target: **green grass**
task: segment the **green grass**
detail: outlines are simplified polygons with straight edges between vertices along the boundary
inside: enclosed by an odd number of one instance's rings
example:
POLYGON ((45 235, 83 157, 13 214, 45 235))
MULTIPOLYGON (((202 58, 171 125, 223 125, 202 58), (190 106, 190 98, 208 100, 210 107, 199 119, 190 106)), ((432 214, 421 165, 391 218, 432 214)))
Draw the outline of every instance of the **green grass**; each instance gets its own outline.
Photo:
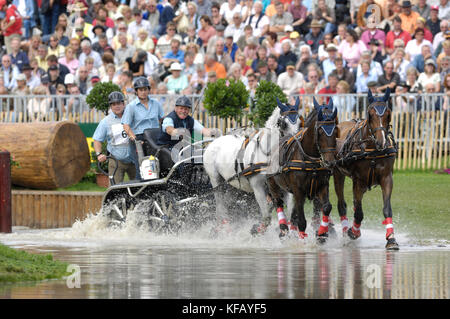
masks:
MULTIPOLYGON (((394 186, 391 201, 395 230, 408 233, 411 237, 419 240, 434 239, 442 239, 450 242, 450 174, 436 174, 431 171, 394 171, 394 186)), ((363 203, 364 218, 362 226, 367 226, 384 232, 384 227, 381 223, 384 219, 382 210, 383 206, 381 188, 377 186, 364 194, 363 203)), ((345 188, 345 197, 347 204, 347 213, 350 223, 353 219, 353 206, 352 183, 350 179, 346 177, 345 188)), ((334 189, 333 179, 330 178, 330 201, 333 206, 331 216, 335 223, 339 223, 339 217, 337 209, 337 198, 334 189)), ((305 209, 309 223, 312 210, 311 202, 306 204, 305 209)))
POLYGON ((103 192, 107 189, 97 185, 97 184, 90 181, 83 180, 78 183, 67 187, 61 188, 56 189, 56 191, 88 191, 103 192))
POLYGON ((54 279, 69 275, 66 271, 67 265, 69 264, 53 260, 52 254, 45 255, 31 254, 27 252, 13 249, 4 245, 0 244, 0 283, 9 282, 34 281, 38 281, 46 279, 54 279))

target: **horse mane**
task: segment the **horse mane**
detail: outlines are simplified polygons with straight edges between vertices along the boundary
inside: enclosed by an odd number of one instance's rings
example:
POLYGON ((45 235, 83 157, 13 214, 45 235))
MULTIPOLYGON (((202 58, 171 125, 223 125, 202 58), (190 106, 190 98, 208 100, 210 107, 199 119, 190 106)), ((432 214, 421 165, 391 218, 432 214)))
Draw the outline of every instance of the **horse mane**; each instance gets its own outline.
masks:
POLYGON ((277 122, 280 116, 280 109, 277 107, 276 107, 269 118, 265 123, 265 128, 267 128, 272 129, 277 128, 277 122))
POLYGON ((316 109, 314 107, 311 112, 310 112, 305 120, 305 127, 310 127, 314 120, 316 120, 318 113, 316 109))

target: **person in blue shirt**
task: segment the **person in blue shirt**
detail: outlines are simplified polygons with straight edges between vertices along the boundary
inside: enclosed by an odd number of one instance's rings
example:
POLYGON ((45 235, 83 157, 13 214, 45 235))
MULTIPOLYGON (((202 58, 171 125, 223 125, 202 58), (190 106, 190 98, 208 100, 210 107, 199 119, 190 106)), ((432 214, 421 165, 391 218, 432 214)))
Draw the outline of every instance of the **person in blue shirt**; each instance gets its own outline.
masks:
POLYGON ((168 52, 161 60, 162 63, 167 67, 168 67, 174 62, 182 63, 184 62, 184 58, 185 52, 179 49, 181 44, 179 40, 175 38, 174 37, 171 41, 171 51, 168 52))
POLYGON ((355 85, 356 87, 356 93, 364 93, 368 92, 368 83, 371 82, 376 82, 378 81, 378 77, 370 68, 370 63, 366 61, 365 61, 361 63, 362 72, 359 76, 358 74, 355 85))
MULTIPOLYGON (((163 107, 156 99, 152 99, 149 95, 150 89, 150 83, 146 77, 138 77, 134 83, 134 87, 137 97, 127 105, 121 121, 124 127, 124 129, 131 141, 135 142, 137 140, 142 141, 146 141, 144 134, 144 130, 154 128, 159 128, 160 121, 164 115, 163 107)), ((140 179, 138 160, 136 154, 136 147, 135 143, 130 143, 131 152, 136 166, 136 176, 140 179)), ((145 145, 144 147, 144 153, 146 152, 145 145)))
POLYGON ((116 91, 109 94, 108 98, 108 102, 112 111, 105 118, 101 120, 95 131, 93 136, 94 144, 94 148, 98 162, 103 162, 107 160, 106 154, 102 154, 102 144, 106 139, 107 143, 107 150, 115 160, 110 160, 108 164, 108 172, 110 177, 114 172, 114 182, 119 183, 123 181, 126 172, 130 180, 135 179, 136 173, 135 165, 130 152, 129 141, 128 135, 125 132, 121 121, 124 112, 125 106, 124 102, 125 98, 121 92, 116 91))

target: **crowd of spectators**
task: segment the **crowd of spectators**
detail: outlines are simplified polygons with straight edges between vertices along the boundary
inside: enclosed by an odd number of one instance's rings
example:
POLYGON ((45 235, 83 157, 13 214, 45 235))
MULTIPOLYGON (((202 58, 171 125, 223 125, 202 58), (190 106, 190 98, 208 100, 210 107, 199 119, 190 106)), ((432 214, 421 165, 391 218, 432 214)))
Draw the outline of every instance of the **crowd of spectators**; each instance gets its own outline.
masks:
MULTIPOLYGON (((200 94, 207 84, 222 78, 241 80, 253 96, 259 80, 276 82, 287 95, 308 94, 364 93, 370 90, 382 94, 388 87, 396 93, 447 93, 450 97, 450 0, 424 0, 408 1, 386 0, 215 0, 162 0, 0 0, 1 38, 0 94, 39 95, 88 94, 96 82, 112 82, 118 84, 130 101, 134 97, 133 78, 146 75, 152 84, 151 93, 169 96, 179 94, 200 94)), ((355 100, 344 100, 336 95, 333 99, 338 107, 354 110, 355 100)), ((70 108, 83 107, 83 103, 68 99, 65 106, 70 108)), ((440 106, 448 108, 448 99, 440 106)), ((34 107, 38 109, 42 107, 38 100, 34 107)))

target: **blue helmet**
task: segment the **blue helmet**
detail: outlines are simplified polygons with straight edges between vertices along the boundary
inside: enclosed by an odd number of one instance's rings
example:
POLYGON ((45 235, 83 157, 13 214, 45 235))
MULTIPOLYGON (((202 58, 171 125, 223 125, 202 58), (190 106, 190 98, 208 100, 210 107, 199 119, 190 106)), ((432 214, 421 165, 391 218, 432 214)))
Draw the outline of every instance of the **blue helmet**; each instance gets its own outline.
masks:
POLYGON ((111 106, 112 103, 120 102, 124 102, 125 101, 125 97, 124 97, 123 93, 122 93, 118 91, 114 91, 108 95, 108 102, 111 106))
POLYGON ((175 106, 182 106, 190 108, 192 108, 192 104, 190 99, 186 96, 182 95, 184 96, 179 97, 176 101, 175 106))

